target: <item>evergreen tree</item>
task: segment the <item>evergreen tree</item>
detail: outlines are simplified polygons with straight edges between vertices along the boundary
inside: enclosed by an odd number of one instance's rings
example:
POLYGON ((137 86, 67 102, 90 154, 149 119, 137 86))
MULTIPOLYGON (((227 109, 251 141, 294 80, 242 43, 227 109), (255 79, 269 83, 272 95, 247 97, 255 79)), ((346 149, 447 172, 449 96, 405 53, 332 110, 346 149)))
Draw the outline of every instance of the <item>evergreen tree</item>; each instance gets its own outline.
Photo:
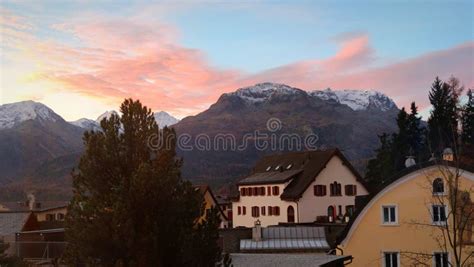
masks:
POLYGON ((9 247, 9 245, 5 243, 4 243, 3 239, 0 239, 0 266, 7 265, 9 263, 9 259, 6 254, 6 251, 9 247))
POLYGON ((418 109, 415 103, 416 102, 412 102, 410 108, 411 112, 408 117, 408 134, 409 138, 408 139, 411 151, 412 151, 414 156, 419 160, 417 161, 422 161, 426 155, 424 155, 425 147, 425 128, 421 124, 421 118, 418 114, 418 109))
POLYGON ((369 186, 369 190, 373 192, 381 184, 387 181, 392 175, 395 172, 393 154, 393 143, 392 139, 388 134, 384 133, 379 138, 381 146, 376 151, 376 157, 368 162, 366 174, 365 178, 369 186))
POLYGON ((430 104, 431 102, 433 108, 428 121, 429 131, 429 139, 431 150, 435 153, 441 153, 444 148, 449 147, 454 148, 457 144, 457 135, 459 113, 459 109, 458 105, 459 101, 459 95, 462 90, 457 79, 452 77, 448 83, 443 83, 437 76, 433 83, 429 95, 430 104))
POLYGON ((464 145, 474 145, 474 94, 472 90, 473 89, 470 89, 467 94, 468 100, 463 109, 462 118, 462 141, 464 145))
MULTIPOLYGON (((181 160, 177 159, 175 152, 176 136, 174 130, 166 128, 159 130, 152 113, 138 101, 127 99, 121 106, 122 117, 115 115, 101 121, 102 131, 84 133, 85 152, 80 160, 77 171, 73 171, 73 196, 66 219, 66 237, 69 243, 66 254, 67 258, 71 264, 82 262, 92 265, 115 266, 187 266, 190 258, 197 257, 189 246, 196 234, 195 223, 203 212, 203 197, 194 189, 190 183, 182 180, 180 174, 181 160)), ((206 254, 221 254, 211 245, 202 249, 209 249, 206 254)), ((206 236, 207 232, 201 235, 206 237, 209 243, 213 240, 217 242, 216 235, 206 236)), ((208 229, 213 227, 217 228, 216 224, 209 224, 208 229)))
POLYGON ((402 108, 398 114, 397 119, 398 133, 393 135, 393 141, 391 145, 390 150, 392 155, 391 157, 393 161, 393 169, 395 172, 404 168, 404 164, 407 156, 413 153, 410 146, 410 139, 409 116, 405 109, 406 108, 402 108))

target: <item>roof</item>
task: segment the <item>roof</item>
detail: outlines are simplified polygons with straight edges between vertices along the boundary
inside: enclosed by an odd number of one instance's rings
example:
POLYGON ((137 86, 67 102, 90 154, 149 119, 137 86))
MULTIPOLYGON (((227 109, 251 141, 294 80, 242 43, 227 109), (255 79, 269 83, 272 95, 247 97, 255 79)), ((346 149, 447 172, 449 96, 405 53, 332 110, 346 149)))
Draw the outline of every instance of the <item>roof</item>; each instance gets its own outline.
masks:
MULTIPOLYGON (((33 207, 32 211, 44 211, 59 208, 63 208, 68 206, 69 202, 67 201, 39 201, 34 203, 39 204, 41 205, 39 206, 33 205, 33 207)), ((12 201, 8 202, 0 202, 0 206, 6 207, 5 208, 9 211, 21 212, 22 211, 30 211, 29 207, 26 203, 26 201, 12 201)))
POLYGON ((281 198, 285 200, 298 200, 331 159, 335 156, 339 157, 345 166, 353 173, 357 180, 365 186, 365 182, 360 175, 345 157, 337 148, 332 149, 298 152, 293 152, 266 156, 257 162, 252 174, 238 182, 239 185, 248 184, 256 184, 263 181, 268 183, 278 181, 288 181, 292 178, 289 184, 282 193, 281 198), (275 171, 276 166, 282 166, 281 171, 275 171), (270 177, 274 175, 278 176, 275 179, 270 177), (270 166, 272 171, 266 171, 270 166), (291 168, 287 169, 291 164, 291 168))
POLYGON ((240 250, 243 251, 322 251, 329 250, 330 247, 326 240, 325 232, 323 227, 312 227, 297 226, 293 227, 270 227, 262 229, 262 241, 256 241, 252 239, 244 239, 240 240, 240 250))
POLYGON ((272 171, 261 173, 255 173, 243 179, 238 182, 238 185, 246 185, 263 184, 282 183, 287 181, 303 171, 302 169, 297 169, 299 170, 279 171, 272 171))
MULTIPOLYGON (((383 193, 382 191, 402 178, 408 175, 417 171, 438 165, 444 164, 452 167, 456 167, 453 162, 436 160, 431 161, 423 162, 404 169, 394 175, 389 179, 387 183, 383 184, 376 189, 373 194, 368 195, 364 196, 356 196, 356 207, 354 215, 350 220, 347 226, 341 234, 337 239, 337 243, 341 243, 346 237, 349 232, 357 219, 365 208, 374 198, 383 193)), ((474 173, 474 166, 461 163, 457 167, 463 170, 474 173)))
POLYGON ((22 231, 31 214, 30 212, 4 212, 0 213, 0 236, 2 236, 11 235, 22 231))
POLYGON ((297 267, 302 266, 306 267, 315 266, 344 266, 344 262, 352 259, 352 256, 346 255, 339 256, 333 255, 328 255, 324 253, 312 253, 290 254, 283 254, 279 253, 267 254, 260 253, 256 254, 242 253, 233 253, 231 256, 233 266, 238 267, 243 266, 247 267, 250 266, 271 267, 275 266, 286 267, 297 267))

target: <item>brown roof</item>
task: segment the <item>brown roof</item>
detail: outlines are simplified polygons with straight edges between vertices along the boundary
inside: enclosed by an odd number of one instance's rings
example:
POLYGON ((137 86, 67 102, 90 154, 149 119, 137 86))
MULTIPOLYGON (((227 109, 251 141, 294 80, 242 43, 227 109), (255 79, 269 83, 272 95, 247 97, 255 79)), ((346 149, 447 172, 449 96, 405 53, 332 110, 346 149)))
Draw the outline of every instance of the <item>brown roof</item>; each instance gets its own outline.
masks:
POLYGON ((9 202, 0 202, 0 206, 4 206, 8 211, 14 211, 18 212, 25 211, 44 211, 52 209, 59 208, 67 207, 69 203, 68 201, 38 201, 33 204, 33 208, 34 209, 30 210, 29 205, 25 202, 27 201, 13 201, 9 202))
POLYGON ((289 180, 295 176, 303 171, 302 169, 295 169, 297 170, 279 171, 272 171, 255 173, 243 179, 238 182, 238 185, 244 185, 265 184, 280 183, 285 182, 289 180))
POLYGON ((258 161, 253 171, 253 174, 241 180, 238 184, 251 184, 251 179, 255 177, 255 181, 262 177, 268 177, 274 174, 279 173, 278 176, 289 178, 293 178, 280 197, 285 200, 298 200, 331 159, 335 156, 339 157, 343 162, 356 177, 358 181, 364 184, 363 179, 344 156, 338 149, 326 149, 328 150, 323 150, 299 152, 294 152, 267 156, 258 161), (274 171, 276 166, 281 166, 281 172, 274 171), (265 173, 269 173, 271 175, 262 175, 265 173), (269 167, 271 167, 271 171, 268 172, 269 167), (284 175, 286 171, 289 175, 284 175), (291 168, 287 169, 291 164, 291 168))
POLYGON ((210 194, 216 205, 216 207, 221 215, 225 220, 228 220, 226 215, 224 213, 221 208, 218 204, 219 204, 211 189, 208 185, 194 185, 194 189, 197 191, 198 191, 204 196, 207 191, 209 191, 210 194))

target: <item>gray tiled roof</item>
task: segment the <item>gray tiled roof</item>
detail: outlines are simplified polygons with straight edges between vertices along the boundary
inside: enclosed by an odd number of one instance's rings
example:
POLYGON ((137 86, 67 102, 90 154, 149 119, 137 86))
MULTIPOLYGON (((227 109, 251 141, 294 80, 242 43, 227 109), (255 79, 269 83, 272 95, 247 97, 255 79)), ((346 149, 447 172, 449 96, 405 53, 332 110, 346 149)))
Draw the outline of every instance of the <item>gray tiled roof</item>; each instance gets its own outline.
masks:
POLYGON ((259 173, 255 173, 238 182, 239 185, 263 184, 280 183, 288 181, 289 179, 303 171, 303 170, 299 169, 301 170, 294 170, 279 172, 281 171, 275 171, 259 173))
POLYGON ((13 213, 8 212, 4 213, 0 213, 0 236, 2 236, 11 235, 21 231, 28 218, 30 214, 31 213, 19 213, 17 212, 13 213))

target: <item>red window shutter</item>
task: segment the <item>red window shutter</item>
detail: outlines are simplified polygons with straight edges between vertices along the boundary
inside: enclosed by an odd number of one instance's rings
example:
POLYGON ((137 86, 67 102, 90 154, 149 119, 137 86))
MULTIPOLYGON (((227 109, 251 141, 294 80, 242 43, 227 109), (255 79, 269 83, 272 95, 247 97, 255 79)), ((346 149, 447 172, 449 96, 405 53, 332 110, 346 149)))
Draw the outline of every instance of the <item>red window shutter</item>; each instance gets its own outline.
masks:
POLYGON ((255 217, 259 217, 260 216, 259 211, 259 207, 256 206, 255 209, 255 217))
POLYGON ((345 194, 347 195, 351 195, 350 188, 351 190, 350 185, 345 185, 345 194))
POLYGON ((278 216, 280 215, 280 208, 278 206, 274 207, 275 209, 275 215, 278 216))
POLYGON ((241 215, 241 208, 242 207, 238 206, 238 215, 241 215))
POLYGON ((268 206, 268 210, 269 216, 272 216, 273 214, 273 210, 271 206, 268 206))
POLYGON ((357 186, 355 185, 353 185, 353 194, 354 196, 357 195, 357 186))
POLYGON ((254 187, 253 190, 253 192, 254 196, 258 196, 258 188, 254 187))
POLYGON ((274 186, 273 189, 273 195, 279 195, 279 187, 278 186, 274 186))
POLYGON ((246 195, 245 192, 245 188, 241 188, 240 192, 241 190, 241 196, 245 196, 246 195))
POLYGON ((327 190, 326 185, 322 185, 322 196, 326 196, 327 195, 326 188, 327 190))
POLYGON ((262 206, 261 208, 261 212, 262 216, 266 215, 266 213, 265 206, 262 206))
POLYGON ((333 196, 334 194, 334 184, 330 184, 330 195, 333 196))
POLYGON ((337 195, 340 196, 342 195, 342 187, 340 183, 338 183, 337 186, 337 195))
POLYGON ((242 214, 245 215, 246 215, 246 208, 244 205, 242 208, 242 214))
POLYGON ((269 186, 267 186, 267 195, 271 196, 271 187, 269 186))
POLYGON ((265 187, 261 187, 261 195, 264 196, 265 196, 265 187))
POLYGON ((250 196, 254 195, 253 194, 252 188, 247 188, 248 192, 248 195, 250 196))
POLYGON ((317 196, 318 195, 317 192, 317 185, 314 185, 313 190, 314 195, 317 196))

